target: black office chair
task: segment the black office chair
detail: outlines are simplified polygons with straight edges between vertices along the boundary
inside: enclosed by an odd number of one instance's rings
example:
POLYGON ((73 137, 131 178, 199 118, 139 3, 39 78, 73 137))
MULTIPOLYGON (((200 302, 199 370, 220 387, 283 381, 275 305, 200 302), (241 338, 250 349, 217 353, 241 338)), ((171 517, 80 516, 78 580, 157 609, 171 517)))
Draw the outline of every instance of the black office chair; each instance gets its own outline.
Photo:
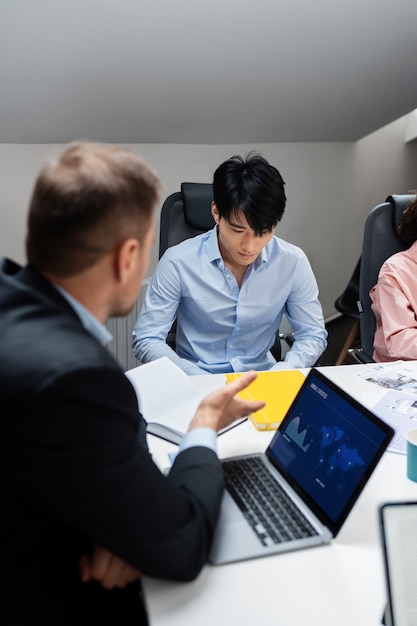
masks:
MULTIPOLYGON (((176 192, 167 197, 162 206, 160 220, 159 257, 160 259, 166 249, 186 239, 210 230, 214 225, 214 219, 211 213, 211 206, 213 198, 212 183, 204 183, 182 182, 180 192, 176 192)), ((292 333, 285 334, 277 332, 274 344, 271 348, 271 352, 276 360, 281 360, 281 340, 289 346, 293 343, 292 333)), ((176 320, 173 325, 168 335, 167 340, 168 345, 175 350, 176 320)))
POLYGON ((374 207, 369 213, 365 223, 359 282, 359 293, 358 306, 360 325, 361 348, 348 350, 350 354, 360 363, 372 363, 373 345, 376 326, 376 321, 371 306, 370 291, 377 282, 379 271, 385 260, 394 254, 407 248, 397 238, 397 229, 401 215, 411 200, 415 198, 415 194, 406 194, 402 195, 389 195, 385 202, 374 207))
POLYGON ((345 290, 343 292, 335 301, 335 308, 344 316, 353 318, 354 321, 342 348, 339 354, 335 364, 339 365, 343 363, 349 351, 358 340, 360 335, 359 313, 357 303, 359 299, 359 279, 360 275, 361 259, 359 258, 352 275, 345 290))
POLYGON ((159 259, 168 248, 184 240, 212 229, 215 223, 211 211, 211 205, 213 198, 213 191, 211 183, 195 183, 183 182, 181 185, 181 191, 172 194, 166 198, 161 209, 160 226, 159 251, 159 259))

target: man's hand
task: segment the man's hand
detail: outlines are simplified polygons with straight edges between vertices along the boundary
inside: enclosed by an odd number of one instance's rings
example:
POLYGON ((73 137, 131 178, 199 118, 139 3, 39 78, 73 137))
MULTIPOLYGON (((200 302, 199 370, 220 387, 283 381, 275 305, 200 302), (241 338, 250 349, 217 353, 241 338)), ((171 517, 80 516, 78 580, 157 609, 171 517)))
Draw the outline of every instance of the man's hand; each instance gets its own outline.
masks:
POLYGON ((80 567, 81 581, 86 582, 93 580, 98 581, 105 589, 122 588, 138 579, 142 574, 132 566, 102 547, 95 545, 91 554, 83 557, 80 562, 80 567))
POLYGON ((251 371, 246 373, 231 383, 210 394, 202 401, 197 409, 196 413, 190 424, 189 430, 200 427, 206 427, 214 429, 216 432, 230 425, 233 421, 246 416, 261 409, 265 406, 265 402, 259 401, 246 401, 235 394, 248 386, 255 379, 257 375, 255 371, 251 371))

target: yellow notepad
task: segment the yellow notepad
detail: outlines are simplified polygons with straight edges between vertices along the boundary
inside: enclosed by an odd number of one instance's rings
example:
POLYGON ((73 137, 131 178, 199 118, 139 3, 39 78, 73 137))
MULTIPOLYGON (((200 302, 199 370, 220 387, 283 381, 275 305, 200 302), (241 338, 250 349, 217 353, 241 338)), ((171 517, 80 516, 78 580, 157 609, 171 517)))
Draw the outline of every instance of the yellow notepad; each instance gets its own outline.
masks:
MULTIPOLYGON (((304 374, 298 370, 279 370, 275 371, 266 371, 258 372, 257 378, 245 389, 238 393, 244 399, 265 401, 266 405, 263 409, 250 415, 249 418, 258 430, 272 430, 277 429, 280 423, 286 414, 291 404, 305 379, 304 374)), ((231 382, 241 376, 241 373, 226 374, 227 382, 231 382)))

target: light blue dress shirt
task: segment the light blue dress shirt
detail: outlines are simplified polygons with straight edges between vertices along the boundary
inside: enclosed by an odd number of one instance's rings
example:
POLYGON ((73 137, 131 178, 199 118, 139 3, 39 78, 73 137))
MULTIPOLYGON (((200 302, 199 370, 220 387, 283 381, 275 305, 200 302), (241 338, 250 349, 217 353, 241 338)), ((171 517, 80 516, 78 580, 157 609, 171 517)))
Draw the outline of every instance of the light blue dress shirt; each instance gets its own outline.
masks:
POLYGON ((301 249, 275 236, 265 247, 254 263, 249 266, 240 289, 231 271, 225 266, 219 250, 216 226, 213 230, 185 241, 168 249, 159 262, 149 285, 143 306, 133 331, 133 350, 139 361, 146 362, 167 356, 189 375, 246 371, 250 369, 260 370, 309 367, 315 363, 326 347, 327 333, 325 329, 321 304, 318 299, 318 286, 307 257, 301 249), (277 363, 269 351, 284 314, 291 326, 295 340, 284 361, 277 363), (175 318, 177 319, 176 353, 166 343, 166 337, 175 318))
MULTIPOLYGON (((83 326, 97 341, 103 345, 112 340, 112 335, 108 330, 91 312, 59 285, 55 284, 53 285, 69 303, 79 318, 83 326)), ((179 446, 178 453, 188 448, 196 446, 203 446, 211 449, 217 453, 217 434, 213 429, 207 428, 196 428, 185 434, 179 446)), ((172 463, 176 455, 171 455, 172 463)))

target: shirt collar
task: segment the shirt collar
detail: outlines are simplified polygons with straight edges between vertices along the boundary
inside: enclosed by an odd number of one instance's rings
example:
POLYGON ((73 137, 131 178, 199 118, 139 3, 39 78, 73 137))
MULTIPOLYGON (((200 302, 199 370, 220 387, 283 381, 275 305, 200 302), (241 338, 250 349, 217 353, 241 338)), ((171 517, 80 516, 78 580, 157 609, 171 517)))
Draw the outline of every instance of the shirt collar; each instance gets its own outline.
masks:
POLYGON ((270 255, 270 250, 272 242, 272 239, 261 251, 261 252, 257 258, 254 263, 254 267, 257 269, 259 267, 264 263, 267 263, 269 259, 270 255))
POLYGON ((103 345, 109 343, 113 337, 106 327, 94 316, 77 300, 68 293, 68 292, 58 285, 54 283, 55 288, 57 289, 68 302, 76 313, 85 329, 103 345))
POLYGON ((210 262, 217 261, 222 261, 221 253, 219 249, 217 233, 217 224, 210 232, 209 230, 207 241, 206 239, 207 254, 210 262))
MULTIPOLYGON (((207 249, 207 253, 210 262, 216 261, 223 263, 223 260, 219 249, 217 233, 217 226, 214 227, 209 233, 208 237, 206 241, 207 249)), ((261 251, 261 252, 253 264, 253 269, 258 269, 263 263, 267 263, 270 257, 272 245, 272 239, 261 251)))

